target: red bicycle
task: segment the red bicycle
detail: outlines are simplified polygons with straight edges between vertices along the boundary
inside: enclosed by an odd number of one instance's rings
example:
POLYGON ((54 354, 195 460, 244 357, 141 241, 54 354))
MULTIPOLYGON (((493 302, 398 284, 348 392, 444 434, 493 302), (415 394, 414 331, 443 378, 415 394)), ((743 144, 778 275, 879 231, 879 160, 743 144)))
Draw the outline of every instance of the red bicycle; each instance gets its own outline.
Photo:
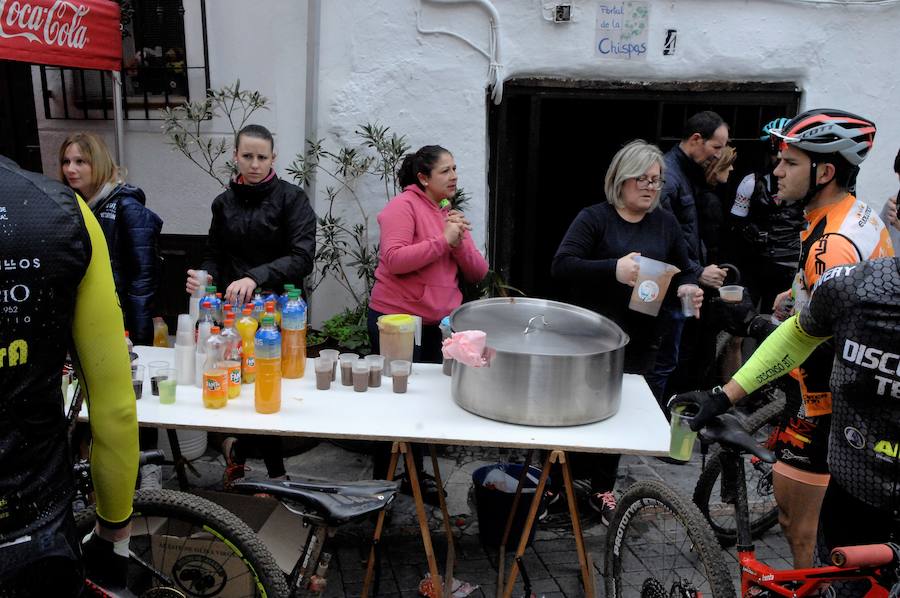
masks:
POLYGON ((720 444, 719 458, 722 468, 722 485, 734 499, 740 577, 732 580, 712 529, 694 504, 661 482, 651 481, 635 483, 621 499, 607 535, 605 576, 608 597, 670 598, 733 597, 739 581, 741 596, 758 598, 819 596, 834 582, 859 582, 862 588, 854 595, 875 598, 890 598, 900 592, 900 546, 888 544, 836 548, 832 553, 832 566, 803 569, 776 570, 758 559, 752 542, 743 453, 749 453, 768 463, 774 462, 774 455, 755 441, 744 429, 736 417, 727 413, 713 421, 700 433, 704 441, 720 444))

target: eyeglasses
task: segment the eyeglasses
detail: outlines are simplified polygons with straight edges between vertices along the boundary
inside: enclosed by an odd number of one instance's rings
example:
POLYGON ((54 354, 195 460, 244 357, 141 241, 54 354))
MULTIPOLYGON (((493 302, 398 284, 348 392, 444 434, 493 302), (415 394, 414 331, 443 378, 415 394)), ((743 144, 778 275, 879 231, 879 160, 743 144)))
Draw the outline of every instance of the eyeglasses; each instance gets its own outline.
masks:
POLYGON ((661 178, 650 179, 646 175, 642 175, 633 179, 636 181, 637 188, 642 190, 649 189, 661 189, 665 182, 665 180, 661 178))

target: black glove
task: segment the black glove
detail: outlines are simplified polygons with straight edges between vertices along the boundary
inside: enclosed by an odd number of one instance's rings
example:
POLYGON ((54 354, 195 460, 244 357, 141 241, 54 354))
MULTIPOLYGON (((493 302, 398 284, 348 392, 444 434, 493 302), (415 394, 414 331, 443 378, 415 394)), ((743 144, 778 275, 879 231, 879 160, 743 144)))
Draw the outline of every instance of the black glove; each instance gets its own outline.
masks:
POLYGON ((691 421, 690 426, 693 431, 698 431, 712 419, 726 412, 733 405, 720 386, 719 386, 707 391, 697 390, 672 396, 667 405, 671 413, 676 407, 684 406, 688 409, 696 412, 691 421))
POLYGON ((108 590, 125 589, 127 580, 128 557, 116 553, 114 543, 100 537, 92 531, 82 542, 82 548, 86 577, 98 585, 108 590))
POLYGON ((748 294, 745 292, 741 301, 737 303, 724 301, 719 297, 713 297, 709 303, 711 316, 718 327, 735 336, 748 337, 748 327, 752 320, 758 315, 748 294))

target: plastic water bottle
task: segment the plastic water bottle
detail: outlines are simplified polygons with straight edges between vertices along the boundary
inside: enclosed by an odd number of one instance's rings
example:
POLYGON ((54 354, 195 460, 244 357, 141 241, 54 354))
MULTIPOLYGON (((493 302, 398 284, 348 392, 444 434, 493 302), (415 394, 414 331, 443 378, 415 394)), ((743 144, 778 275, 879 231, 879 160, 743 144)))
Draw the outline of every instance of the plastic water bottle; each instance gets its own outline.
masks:
POLYGON ((282 339, 281 351, 282 357, 282 376, 291 379, 302 378, 305 372, 306 354, 306 316, 305 307, 299 303, 299 291, 292 290, 282 313, 282 323, 281 327, 282 339))
POLYGON ((221 324, 222 320, 221 316, 222 310, 222 303, 220 295, 216 291, 216 285, 206 285, 206 292, 201 302, 201 318, 203 309, 202 306, 204 302, 209 302, 212 310, 212 318, 216 325, 221 324))
POLYGON ((269 303, 267 307, 267 313, 263 316, 262 325, 255 338, 256 376, 255 389, 255 410, 259 413, 269 414, 279 412, 281 404, 281 336, 274 324, 274 304, 269 303))
POLYGON ((241 318, 237 321, 236 326, 238 332, 242 340, 242 383, 247 384, 254 383, 256 378, 255 347, 255 335, 259 325, 258 321, 253 316, 251 307, 249 304, 244 307, 241 318))
POLYGON ((258 325, 261 325, 261 320, 265 312, 265 303, 260 288, 255 288, 254 295, 252 301, 252 315, 257 321, 258 325))

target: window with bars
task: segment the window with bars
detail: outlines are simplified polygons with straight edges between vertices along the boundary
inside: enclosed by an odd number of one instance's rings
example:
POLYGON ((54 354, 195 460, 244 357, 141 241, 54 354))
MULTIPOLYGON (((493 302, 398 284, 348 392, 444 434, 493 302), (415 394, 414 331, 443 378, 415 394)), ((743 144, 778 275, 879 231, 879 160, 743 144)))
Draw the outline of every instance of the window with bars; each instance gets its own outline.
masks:
MULTIPOLYGON (((209 79, 205 0, 195 3, 200 12, 200 31, 191 31, 191 40, 202 39, 202 44, 187 44, 184 0, 122 0, 123 54, 122 74, 123 88, 123 109, 126 120, 153 120, 161 118, 160 109, 182 105, 193 97, 202 97, 211 84, 209 79)), ((111 73, 105 71, 39 66, 45 119, 105 120, 113 117, 113 86, 111 73)))

